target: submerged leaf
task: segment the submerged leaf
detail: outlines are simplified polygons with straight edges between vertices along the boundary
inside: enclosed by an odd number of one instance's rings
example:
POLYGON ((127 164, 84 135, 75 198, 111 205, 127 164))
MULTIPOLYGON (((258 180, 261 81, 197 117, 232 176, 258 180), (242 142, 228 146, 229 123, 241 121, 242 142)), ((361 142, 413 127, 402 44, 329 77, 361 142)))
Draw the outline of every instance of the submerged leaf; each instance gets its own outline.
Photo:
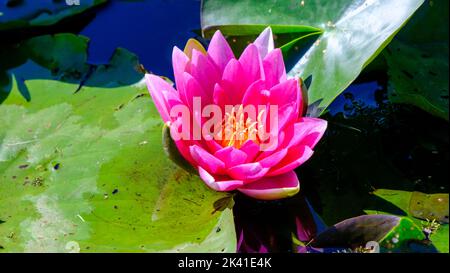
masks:
POLYGON ((351 218, 338 223, 321 233, 311 241, 310 246, 318 248, 350 248, 354 249, 360 247, 364 247, 369 242, 374 241, 379 243, 381 247, 388 251, 404 252, 409 250, 411 244, 416 244, 426 246, 425 237, 420 228, 413 223, 410 219, 403 217, 399 217, 391 215, 364 215, 351 218))

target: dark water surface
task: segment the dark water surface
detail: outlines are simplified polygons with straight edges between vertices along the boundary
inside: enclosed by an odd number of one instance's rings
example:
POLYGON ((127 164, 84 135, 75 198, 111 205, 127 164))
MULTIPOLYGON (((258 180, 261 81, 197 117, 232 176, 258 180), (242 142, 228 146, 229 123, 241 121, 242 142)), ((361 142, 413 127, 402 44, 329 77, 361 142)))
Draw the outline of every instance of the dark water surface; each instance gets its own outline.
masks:
POLYGON ((89 59, 90 63, 107 63, 115 48, 122 47, 138 55, 140 61, 147 69, 156 74, 170 76, 172 75, 171 55, 174 45, 182 49, 189 38, 197 36, 193 31, 200 30, 200 0, 153 0, 151 1, 113 1, 98 12, 96 16, 80 33, 90 38, 89 59))

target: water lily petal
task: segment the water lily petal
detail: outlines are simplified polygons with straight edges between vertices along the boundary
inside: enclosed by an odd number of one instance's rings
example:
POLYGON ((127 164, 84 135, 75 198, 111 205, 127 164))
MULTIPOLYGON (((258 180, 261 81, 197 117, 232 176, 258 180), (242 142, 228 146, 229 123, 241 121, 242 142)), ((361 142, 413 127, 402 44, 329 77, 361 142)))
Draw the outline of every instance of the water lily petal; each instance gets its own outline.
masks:
POLYGON ((247 163, 252 162, 260 152, 260 148, 258 144, 257 144, 252 140, 247 140, 240 148, 240 150, 247 154, 246 164, 247 163))
POLYGON ((305 117, 299 120, 301 125, 297 133, 304 136, 300 143, 303 145, 306 145, 313 149, 322 137, 326 130, 327 126, 327 121, 319 118, 305 117))
POLYGON ((271 177, 265 177, 259 180, 253 182, 242 187, 238 188, 239 191, 251 197, 262 200, 274 200, 283 198, 290 197, 298 193, 300 187, 298 178, 294 171, 290 171, 288 172, 277 176, 271 177))
POLYGON ((181 104, 183 104, 184 103, 180 100, 179 95, 175 90, 162 90, 162 93, 167 104, 169 108, 167 109, 170 109, 176 105, 181 104))
POLYGON ((172 62, 173 68, 176 87, 178 91, 179 92, 184 89, 184 81, 183 74, 187 69, 188 65, 190 61, 189 57, 182 51, 178 48, 174 46, 172 53, 172 62))
POLYGON ((266 56, 268 54, 274 50, 274 42, 272 30, 270 27, 267 27, 257 38, 254 42, 254 43, 258 49, 260 55, 263 60, 266 56))
POLYGON ((209 172, 215 174, 222 174, 225 168, 225 164, 222 161, 205 150, 197 145, 194 145, 189 147, 190 149, 190 153, 192 157, 197 164, 199 166, 200 166, 209 172))
POLYGON ((310 147, 306 146, 297 146, 292 148, 288 150, 288 153, 280 163, 275 166, 268 172, 267 176, 274 176, 282 174, 292 170, 299 166, 309 159, 313 155, 313 151, 310 147))
POLYGON ((225 91, 220 84, 216 83, 214 87, 213 96, 213 97, 214 104, 218 105, 223 111, 225 105, 228 104, 228 96, 227 96, 225 91))
POLYGON ((300 87, 299 83, 297 79, 290 79, 276 85, 270 89, 270 103, 277 105, 281 107, 287 104, 294 102, 299 105, 301 98, 300 87))
MULTIPOLYGON (((280 131, 285 127, 292 123, 297 117, 297 111, 296 113, 297 106, 295 102, 290 103, 286 104, 279 108, 278 113, 278 128, 272 128, 279 131, 280 131)), ((269 121, 270 117, 268 117, 269 121)))
POLYGON ((213 136, 209 135, 205 135, 204 137, 204 141, 209 152, 213 154, 222 149, 223 147, 215 140, 213 136))
POLYGON ((203 46, 198 40, 191 38, 187 41, 187 42, 183 51, 189 58, 190 59, 192 59, 193 51, 196 50, 200 52, 205 55, 207 55, 207 51, 206 50, 203 46))
POLYGON ((233 105, 240 104, 242 101, 243 96, 245 92, 248 87, 247 82, 242 79, 245 73, 243 68, 239 61, 235 59, 231 59, 226 66, 223 73, 221 84, 220 84, 226 92, 226 96, 228 97, 229 103, 233 105))
POLYGON ((239 61, 242 66, 244 73, 241 77, 241 81, 244 80, 248 83, 246 84, 249 85, 257 80, 264 79, 264 71, 261 58, 259 54, 258 49, 255 44, 249 44, 245 49, 241 55, 239 61))
POLYGON ((276 152, 269 155, 260 159, 260 157, 264 155, 261 155, 255 160, 257 161, 265 168, 269 168, 274 166, 280 162, 286 156, 288 152, 288 149, 281 149, 283 150, 276 151, 276 152))
POLYGON ((217 30, 211 40, 208 49, 208 54, 214 62, 218 67, 220 71, 223 71, 228 62, 235 57, 228 43, 222 34, 219 30, 217 30))
POLYGON ((253 105, 257 108, 260 105, 267 105, 269 101, 270 92, 266 89, 266 85, 264 80, 258 80, 253 83, 249 86, 244 94, 242 102, 243 105, 253 105))
POLYGON ((272 150, 282 145, 282 141, 279 136, 285 131, 282 130, 286 127, 289 128, 295 121, 297 117, 296 108, 297 107, 295 102, 293 102, 282 106, 278 108, 278 112, 276 118, 277 123, 272 123, 270 114, 265 116, 265 129, 264 127, 265 132, 269 132, 272 137, 278 138, 274 145, 270 150, 272 150))
POLYGON ((259 152, 257 157, 252 161, 260 161, 280 151, 284 148, 282 144, 284 143, 285 139, 285 133, 284 131, 280 131, 279 130, 278 135, 274 135, 271 137, 277 137, 276 141, 271 145, 267 144, 264 145, 266 145, 263 150, 262 144, 260 144, 260 152, 259 152))
POLYGON ((294 126, 290 128, 289 133, 292 136, 286 146, 288 148, 293 146, 300 145, 304 145, 309 146, 312 150, 322 137, 327 127, 327 121, 322 119, 317 118, 303 117, 298 122, 294 124, 294 126))
POLYGON ((146 74, 146 82, 151 96, 156 107, 164 122, 167 122, 171 120, 170 115, 170 109, 167 101, 165 97, 163 92, 172 92, 172 93, 176 92, 171 85, 161 78, 155 75, 146 74))
POLYGON ((240 164, 246 163, 245 162, 247 158, 247 154, 244 152, 231 146, 220 149, 214 153, 215 158, 216 157, 225 163, 226 168, 230 168, 240 164))
POLYGON ((191 110, 193 109, 193 101, 194 97, 201 98, 202 104, 203 106, 212 100, 212 98, 208 96, 207 95, 200 84, 199 83, 192 75, 184 71, 183 76, 184 86, 184 90, 180 92, 180 97, 184 102, 187 106, 188 105, 191 110))
POLYGON ((214 190, 219 191, 229 191, 234 190, 239 187, 243 185, 245 183, 241 180, 221 180, 217 181, 216 178, 207 171, 201 167, 199 165, 198 169, 200 177, 206 184, 209 187, 214 190))
POLYGON ((201 100, 209 104, 212 100, 213 92, 215 83, 220 80, 221 76, 216 66, 212 62, 209 57, 203 54, 199 51, 193 48, 192 54, 192 58, 191 62, 190 73, 198 82, 202 87, 207 97, 201 100))
POLYGON ((232 178, 242 180, 246 182, 249 182, 262 177, 268 172, 269 168, 265 168, 258 162, 254 162, 252 163, 248 163, 237 165, 233 167, 228 169, 227 172, 232 178))
POLYGON ((286 72, 282 54, 281 50, 278 48, 272 51, 264 58, 263 63, 265 78, 268 88, 272 87, 282 82, 286 81, 286 72))

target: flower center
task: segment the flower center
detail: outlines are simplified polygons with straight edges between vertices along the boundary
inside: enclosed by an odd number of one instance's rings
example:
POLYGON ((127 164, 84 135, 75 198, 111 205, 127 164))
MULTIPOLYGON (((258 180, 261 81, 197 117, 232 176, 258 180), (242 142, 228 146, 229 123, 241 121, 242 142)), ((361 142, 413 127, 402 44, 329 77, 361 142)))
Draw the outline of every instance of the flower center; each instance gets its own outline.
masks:
POLYGON ((261 126, 262 122, 262 117, 264 113, 264 110, 260 111, 255 122, 255 117, 251 118, 251 114, 245 112, 242 104, 238 106, 234 106, 230 111, 226 112, 222 123, 221 138, 221 145, 224 147, 228 146, 232 146, 238 149, 248 140, 252 140, 259 144, 258 131, 259 126, 261 126))

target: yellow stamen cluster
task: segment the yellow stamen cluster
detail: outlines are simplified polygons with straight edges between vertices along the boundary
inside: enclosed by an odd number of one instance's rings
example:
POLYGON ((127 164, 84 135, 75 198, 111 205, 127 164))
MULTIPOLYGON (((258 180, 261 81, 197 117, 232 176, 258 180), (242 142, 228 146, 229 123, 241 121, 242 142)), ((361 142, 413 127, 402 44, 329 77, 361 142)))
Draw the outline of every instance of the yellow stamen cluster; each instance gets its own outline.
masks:
POLYGON ((259 112, 257 119, 255 122, 248 114, 246 119, 246 117, 243 105, 232 107, 232 111, 226 113, 222 124, 221 137, 221 145, 225 147, 228 146, 232 146, 239 149, 247 140, 252 140, 257 143, 259 142, 258 135, 258 125, 262 126, 263 122, 262 121, 264 110, 259 112))

